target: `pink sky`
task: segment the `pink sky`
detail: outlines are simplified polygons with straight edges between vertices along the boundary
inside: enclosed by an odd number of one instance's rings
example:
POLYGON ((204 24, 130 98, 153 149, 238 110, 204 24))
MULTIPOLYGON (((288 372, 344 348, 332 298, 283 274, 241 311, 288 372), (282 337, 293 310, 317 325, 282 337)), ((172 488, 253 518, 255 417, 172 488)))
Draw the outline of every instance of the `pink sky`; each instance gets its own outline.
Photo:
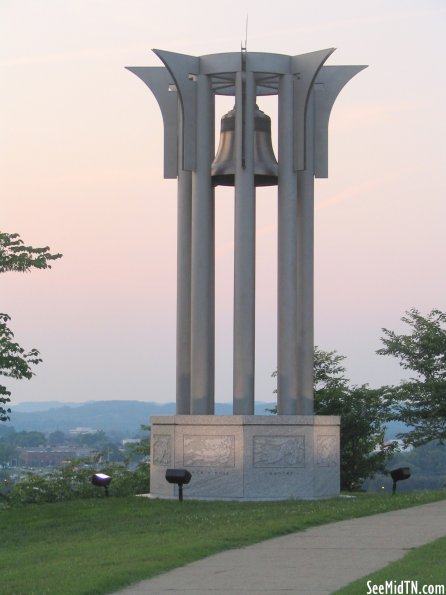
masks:
MULTIPOLYGON (((1 275, 0 311, 10 313, 16 337, 25 347, 39 347, 44 360, 32 382, 11 383, 14 402, 37 400, 137 399, 164 402, 175 400, 176 182, 162 179, 162 118, 152 94, 125 66, 160 65, 151 47, 197 55, 239 50, 249 12, 248 50, 295 54, 331 47, 338 48, 327 64, 366 64, 370 67, 353 79, 339 96, 330 121, 330 178, 316 181, 316 343, 324 349, 336 349, 346 356, 348 375, 354 383, 397 383, 403 374, 397 363, 376 356, 382 326, 401 330, 400 317, 412 305, 426 313, 434 307, 446 309, 446 278, 444 271, 446 205, 445 194, 446 83, 443 42, 446 31, 446 8, 441 0, 380 0, 365 4, 351 0, 271 3, 227 1, 217 13, 204 1, 153 3, 140 0, 20 0, 4 0, 0 7, 0 67, 2 90, 0 97, 0 189, 3 232, 19 232, 27 243, 49 246, 65 255, 50 271, 1 275)), ((257 203, 257 400, 271 400, 274 381, 269 377, 276 364, 276 190, 259 189, 257 203)), ((216 401, 232 401, 232 235, 233 200, 231 190, 217 191, 217 340, 216 401)), ((274 105, 260 104, 274 117, 274 105)), ((220 114, 231 104, 219 102, 220 114)))

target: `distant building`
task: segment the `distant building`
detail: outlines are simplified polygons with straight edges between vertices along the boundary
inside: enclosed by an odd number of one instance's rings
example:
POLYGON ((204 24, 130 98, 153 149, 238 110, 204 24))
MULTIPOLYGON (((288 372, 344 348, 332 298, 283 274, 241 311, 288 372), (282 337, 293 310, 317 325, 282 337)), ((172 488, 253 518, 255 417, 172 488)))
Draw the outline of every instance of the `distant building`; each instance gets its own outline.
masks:
POLYGON ((32 467, 46 467, 59 466, 73 459, 85 458, 92 454, 92 449, 86 448, 79 448, 75 449, 68 447, 58 447, 53 449, 49 448, 36 447, 34 448, 21 448, 19 451, 19 461, 23 466, 32 467))
POLYGON ((70 429, 68 432, 69 434, 74 436, 83 435, 89 435, 94 434, 98 432, 98 430, 92 428, 86 427, 77 427, 73 429, 70 429))

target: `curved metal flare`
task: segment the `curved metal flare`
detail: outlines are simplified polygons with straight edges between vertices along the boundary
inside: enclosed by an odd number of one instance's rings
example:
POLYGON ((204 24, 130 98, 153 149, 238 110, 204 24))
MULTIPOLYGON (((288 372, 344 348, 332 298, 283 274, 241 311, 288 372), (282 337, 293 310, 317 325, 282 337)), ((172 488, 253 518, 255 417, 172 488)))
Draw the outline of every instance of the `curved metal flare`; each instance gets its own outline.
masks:
MULTIPOLYGON (((267 186, 278 185, 278 165, 275 157, 271 139, 271 118, 256 106, 254 116, 254 186, 267 186)), ((221 131, 218 149, 211 167, 212 185, 235 186, 235 107, 221 118, 221 131)))

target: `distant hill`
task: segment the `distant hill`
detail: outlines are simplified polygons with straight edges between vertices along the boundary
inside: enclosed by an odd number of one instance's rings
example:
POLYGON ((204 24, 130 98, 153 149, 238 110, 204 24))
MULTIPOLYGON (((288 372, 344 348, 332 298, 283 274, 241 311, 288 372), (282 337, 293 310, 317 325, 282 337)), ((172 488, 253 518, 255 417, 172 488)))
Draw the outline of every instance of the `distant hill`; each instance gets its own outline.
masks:
POLYGON ((400 433, 404 433, 408 431, 408 426, 402 422, 394 421, 386 422, 386 426, 385 437, 388 440, 395 439, 396 435, 400 433))
MULTIPOLYGON (((116 433, 127 436, 135 434, 139 429, 141 424, 149 424, 149 418, 153 415, 171 415, 175 413, 175 403, 162 404, 151 402, 114 400, 112 401, 90 401, 83 403, 62 403, 57 401, 51 402, 22 403, 11 408, 11 420, 6 425, 13 426, 16 431, 28 431, 35 430, 43 432, 52 432, 57 430, 66 431, 78 427, 88 427, 110 433, 116 433)), ((216 403, 216 415, 232 415, 232 404, 216 403)), ((265 409, 273 407, 274 403, 259 403, 256 406, 255 414, 266 415, 265 409)))
POLYGON ((46 410, 64 407, 78 407, 83 406, 86 402, 71 402, 49 401, 39 401, 37 402, 23 402, 13 406, 14 412, 29 412, 46 411, 46 410))
MULTIPOLYGON (((78 427, 89 427, 99 430, 128 437, 137 434, 141 424, 149 424, 151 415, 173 415, 175 411, 175 403, 162 404, 153 402, 137 401, 111 400, 109 401, 91 401, 80 403, 65 403, 57 401, 29 402, 19 404, 12 407, 11 421, 1 425, 4 427, 11 426, 17 431, 30 431, 35 430, 47 433, 59 430, 66 432, 71 429, 78 427)), ((405 425, 397 422, 391 422, 387 424, 386 436, 387 440, 393 439, 398 432, 404 432, 405 425)), ((216 415, 232 415, 232 404, 226 403, 216 403, 216 415)), ((257 402, 255 408, 255 414, 260 415, 267 415, 266 409, 274 407, 275 403, 257 402)))

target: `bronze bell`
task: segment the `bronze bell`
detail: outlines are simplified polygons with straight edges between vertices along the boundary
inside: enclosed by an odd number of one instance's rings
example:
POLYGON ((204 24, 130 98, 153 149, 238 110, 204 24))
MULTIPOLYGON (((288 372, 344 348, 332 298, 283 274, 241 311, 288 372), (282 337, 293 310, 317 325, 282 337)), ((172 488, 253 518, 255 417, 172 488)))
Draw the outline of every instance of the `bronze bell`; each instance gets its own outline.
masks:
MULTIPOLYGON (((256 104, 254 115, 254 186, 267 186, 278 185, 278 165, 273 150, 271 138, 271 118, 262 112, 256 104)), ((221 118, 221 133, 217 153, 211 167, 211 173, 213 186, 221 185, 226 186, 235 186, 235 108, 234 108, 221 118)))

